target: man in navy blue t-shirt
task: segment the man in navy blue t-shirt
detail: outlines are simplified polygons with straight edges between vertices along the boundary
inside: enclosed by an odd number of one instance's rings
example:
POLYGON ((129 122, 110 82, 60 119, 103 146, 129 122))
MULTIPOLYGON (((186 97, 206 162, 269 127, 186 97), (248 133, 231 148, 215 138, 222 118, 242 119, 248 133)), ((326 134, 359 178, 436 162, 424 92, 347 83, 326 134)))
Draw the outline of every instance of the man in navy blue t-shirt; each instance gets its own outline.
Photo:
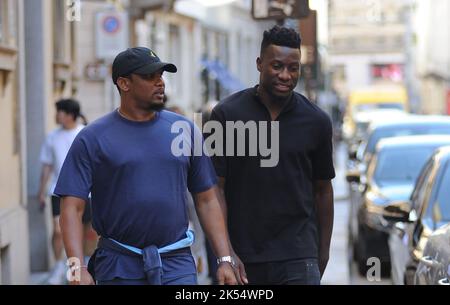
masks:
MULTIPOLYGON (((188 231, 188 220, 186 210, 186 195, 188 190, 193 194, 200 220, 213 246, 218 259, 219 267, 217 273, 220 283, 236 284, 233 266, 234 262, 230 255, 229 242, 223 217, 216 195, 216 177, 209 157, 195 153, 179 156, 172 151, 173 141, 180 135, 172 132, 174 123, 181 121, 201 138, 201 134, 192 123, 181 116, 167 111, 161 111, 164 105, 164 82, 162 78, 163 71, 176 72, 176 67, 172 64, 163 62, 148 48, 131 48, 119 54, 113 64, 113 80, 122 96, 120 108, 94 122, 79 133, 71 147, 63 166, 54 194, 61 197, 61 226, 66 251, 69 258, 80 259, 71 267, 73 284, 166 284, 196 284, 196 267, 189 248, 193 240, 192 232, 188 231), (83 260, 81 216, 89 194, 91 195, 94 228, 101 237, 97 250, 87 266, 83 260)), ((194 143, 194 135, 190 135, 190 143, 194 143)), ((189 147, 192 153, 195 147, 189 147)))

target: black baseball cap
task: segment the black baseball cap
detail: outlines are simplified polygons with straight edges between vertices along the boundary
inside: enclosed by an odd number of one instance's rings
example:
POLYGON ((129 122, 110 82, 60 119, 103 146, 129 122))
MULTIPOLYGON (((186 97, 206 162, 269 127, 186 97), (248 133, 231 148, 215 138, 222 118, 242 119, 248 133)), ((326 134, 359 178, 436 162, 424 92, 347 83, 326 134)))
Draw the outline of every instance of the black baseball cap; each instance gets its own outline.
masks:
POLYGON ((112 66, 112 77, 114 84, 117 84, 117 80, 119 77, 126 76, 132 73, 135 74, 145 75, 146 74, 151 74, 161 69, 165 71, 173 73, 177 72, 177 68, 174 64, 170 63, 161 62, 160 58, 154 53, 151 49, 143 47, 137 47, 133 48, 130 48, 118 54, 115 59, 112 66))

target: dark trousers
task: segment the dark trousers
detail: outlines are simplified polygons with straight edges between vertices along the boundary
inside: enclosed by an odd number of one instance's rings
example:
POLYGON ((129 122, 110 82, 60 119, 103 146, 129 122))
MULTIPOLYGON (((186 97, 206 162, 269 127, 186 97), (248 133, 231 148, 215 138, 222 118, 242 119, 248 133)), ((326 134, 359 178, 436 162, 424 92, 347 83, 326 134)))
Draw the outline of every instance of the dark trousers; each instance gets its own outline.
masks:
POLYGON ((252 285, 320 285, 320 274, 317 259, 296 259, 292 260, 281 261, 262 263, 246 263, 245 267, 249 282, 252 285))

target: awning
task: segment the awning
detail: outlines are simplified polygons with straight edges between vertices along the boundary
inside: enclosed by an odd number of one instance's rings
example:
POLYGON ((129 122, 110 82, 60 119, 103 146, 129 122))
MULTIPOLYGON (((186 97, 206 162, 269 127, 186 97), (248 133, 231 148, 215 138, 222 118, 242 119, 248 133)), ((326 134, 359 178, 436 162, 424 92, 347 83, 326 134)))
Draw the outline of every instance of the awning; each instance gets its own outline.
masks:
POLYGON ((211 77, 217 79, 221 86, 230 91, 230 92, 234 92, 239 91, 244 89, 245 87, 240 80, 236 77, 232 75, 222 62, 215 60, 202 60, 201 63, 204 68, 210 73, 211 77))

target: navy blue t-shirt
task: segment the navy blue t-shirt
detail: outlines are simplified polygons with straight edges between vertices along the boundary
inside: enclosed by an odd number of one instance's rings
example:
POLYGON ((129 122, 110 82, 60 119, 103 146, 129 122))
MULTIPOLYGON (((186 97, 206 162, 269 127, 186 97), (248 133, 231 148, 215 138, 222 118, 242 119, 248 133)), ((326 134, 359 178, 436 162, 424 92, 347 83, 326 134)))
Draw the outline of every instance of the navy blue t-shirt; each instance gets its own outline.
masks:
POLYGON ((197 193, 205 191, 216 184, 215 172, 209 157, 203 154, 199 156, 194 155, 194 145, 188 146, 192 152, 191 156, 175 156, 171 149, 174 139, 179 137, 182 132, 175 133, 171 131, 174 122, 181 121, 192 130, 189 134, 193 143, 193 130, 201 137, 201 133, 192 122, 181 116, 167 111, 158 112, 153 120, 145 122, 136 122, 125 119, 118 112, 114 111, 89 125, 81 131, 72 144, 61 171, 54 193, 59 196, 73 196, 87 200, 90 192, 92 201, 93 225, 98 234, 106 238, 112 238, 120 242, 140 248, 155 244, 159 248, 185 238, 188 225, 186 209, 186 192, 197 193))

